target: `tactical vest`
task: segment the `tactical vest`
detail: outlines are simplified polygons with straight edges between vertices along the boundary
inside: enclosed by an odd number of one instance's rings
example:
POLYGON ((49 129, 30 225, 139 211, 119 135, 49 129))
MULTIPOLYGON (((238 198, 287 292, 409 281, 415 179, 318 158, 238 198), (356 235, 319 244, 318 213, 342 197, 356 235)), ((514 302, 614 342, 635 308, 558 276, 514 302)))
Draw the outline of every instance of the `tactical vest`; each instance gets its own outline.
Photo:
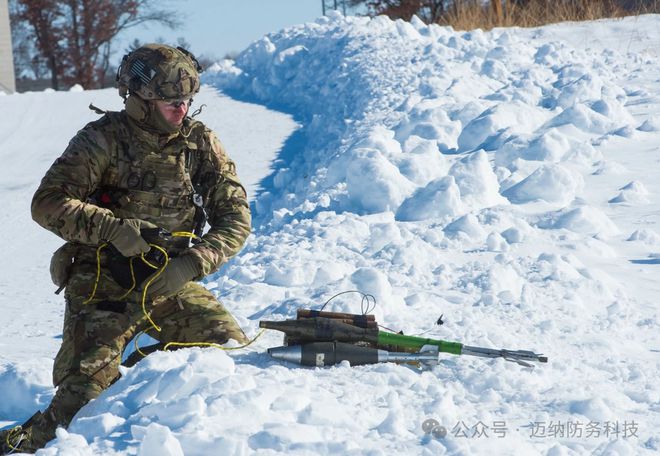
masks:
MULTIPOLYGON (((180 133, 164 137, 145 131, 133 123, 124 112, 108 112, 97 124, 100 131, 104 136, 110 149, 110 163, 101 177, 101 183, 90 199, 92 203, 111 209, 117 218, 136 218, 149 221, 171 232, 193 230, 196 217, 200 210, 200 197, 205 201, 215 178, 215 169, 209 156, 212 152, 204 134, 205 128, 201 122, 186 119, 180 133)), ((175 254, 188 247, 189 239, 175 237, 167 247, 168 252, 175 254)))

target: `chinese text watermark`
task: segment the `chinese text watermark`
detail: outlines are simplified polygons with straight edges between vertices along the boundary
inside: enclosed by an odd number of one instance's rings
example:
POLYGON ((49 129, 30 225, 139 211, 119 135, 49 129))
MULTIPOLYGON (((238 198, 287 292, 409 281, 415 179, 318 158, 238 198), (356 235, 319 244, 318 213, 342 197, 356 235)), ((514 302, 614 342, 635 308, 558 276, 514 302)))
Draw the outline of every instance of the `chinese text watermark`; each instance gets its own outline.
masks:
POLYGON ((534 421, 527 424, 512 428, 503 420, 491 421, 487 423, 480 420, 474 423, 467 423, 461 420, 449 426, 444 426, 434 418, 427 418, 422 424, 423 432, 436 438, 444 438, 448 436, 456 438, 476 439, 483 438, 505 438, 510 431, 521 432, 527 432, 528 437, 533 439, 554 438, 590 438, 625 439, 638 437, 638 423, 633 420, 618 421, 593 421, 583 422, 579 420, 568 420, 534 421))

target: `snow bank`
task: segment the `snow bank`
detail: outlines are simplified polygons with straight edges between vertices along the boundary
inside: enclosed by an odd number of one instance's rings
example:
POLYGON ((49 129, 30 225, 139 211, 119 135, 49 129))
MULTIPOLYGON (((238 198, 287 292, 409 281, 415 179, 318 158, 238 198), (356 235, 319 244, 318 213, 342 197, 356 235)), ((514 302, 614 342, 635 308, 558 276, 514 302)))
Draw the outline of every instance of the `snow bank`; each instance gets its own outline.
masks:
POLYGON ((600 56, 579 52, 560 43, 534 43, 508 32, 494 32, 488 36, 479 32, 455 33, 445 28, 389 21, 385 18, 343 18, 333 16, 264 37, 240 55, 234 66, 217 66, 205 80, 238 95, 287 108, 301 118, 308 141, 304 154, 296 155, 289 164, 287 184, 263 194, 258 205, 260 220, 281 207, 294 214, 324 207, 359 213, 398 212, 403 220, 452 216, 504 203, 496 177, 508 177, 506 197, 516 205, 539 199, 566 206, 580 192, 582 184, 579 173, 590 169, 603 158, 587 141, 634 126, 634 121, 623 105, 626 91, 615 84, 612 70, 599 62, 600 56), (533 176, 521 175, 527 161, 559 163, 563 166, 539 168, 533 176), (445 195, 450 186, 446 176, 454 176, 460 194, 445 195), (440 208, 432 210, 416 200, 437 198, 440 208), (473 154, 476 165, 460 167, 473 154), (443 209, 440 201, 458 198, 443 209), (442 154, 461 152, 465 157, 442 154), (582 132, 577 140, 575 128, 582 132))

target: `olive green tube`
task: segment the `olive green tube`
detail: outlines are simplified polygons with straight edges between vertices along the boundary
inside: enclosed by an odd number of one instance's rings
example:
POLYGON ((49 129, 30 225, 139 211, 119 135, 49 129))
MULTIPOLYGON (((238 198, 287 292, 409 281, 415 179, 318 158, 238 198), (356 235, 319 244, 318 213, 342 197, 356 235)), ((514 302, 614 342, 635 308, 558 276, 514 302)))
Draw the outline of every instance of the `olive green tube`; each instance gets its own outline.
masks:
POLYGON ((419 350, 425 345, 430 345, 438 347, 438 351, 457 355, 461 355, 463 344, 457 342, 453 342, 437 339, 432 339, 379 331, 378 336, 378 345, 393 345, 410 349, 419 350))

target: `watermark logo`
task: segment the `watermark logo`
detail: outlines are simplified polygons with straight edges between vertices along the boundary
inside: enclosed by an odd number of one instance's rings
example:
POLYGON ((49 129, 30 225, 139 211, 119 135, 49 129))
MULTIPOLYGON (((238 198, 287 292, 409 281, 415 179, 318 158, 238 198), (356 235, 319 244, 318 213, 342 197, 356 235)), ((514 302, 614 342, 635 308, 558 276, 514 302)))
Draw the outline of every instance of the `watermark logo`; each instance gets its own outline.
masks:
POLYGON ((439 422, 432 418, 430 418, 425 420, 422 424, 422 429, 425 434, 431 435, 436 438, 441 439, 447 436, 447 430, 445 427, 441 426, 439 422))
MULTIPOLYGON (((558 421, 552 420, 548 422, 534 421, 518 426, 513 426, 514 431, 526 433, 529 438, 537 439, 542 438, 559 438, 578 439, 593 438, 622 439, 638 438, 638 423, 633 420, 629 421, 605 421, 601 422, 591 421, 585 423, 576 420, 558 421)), ((504 438, 511 430, 504 420, 491 421, 487 424, 481 421, 474 423, 467 423, 459 421, 449 429, 441 425, 439 421, 433 418, 427 418, 422 423, 422 429, 425 434, 438 439, 444 439, 448 434, 452 437, 457 438, 477 439, 482 438, 504 438)))

